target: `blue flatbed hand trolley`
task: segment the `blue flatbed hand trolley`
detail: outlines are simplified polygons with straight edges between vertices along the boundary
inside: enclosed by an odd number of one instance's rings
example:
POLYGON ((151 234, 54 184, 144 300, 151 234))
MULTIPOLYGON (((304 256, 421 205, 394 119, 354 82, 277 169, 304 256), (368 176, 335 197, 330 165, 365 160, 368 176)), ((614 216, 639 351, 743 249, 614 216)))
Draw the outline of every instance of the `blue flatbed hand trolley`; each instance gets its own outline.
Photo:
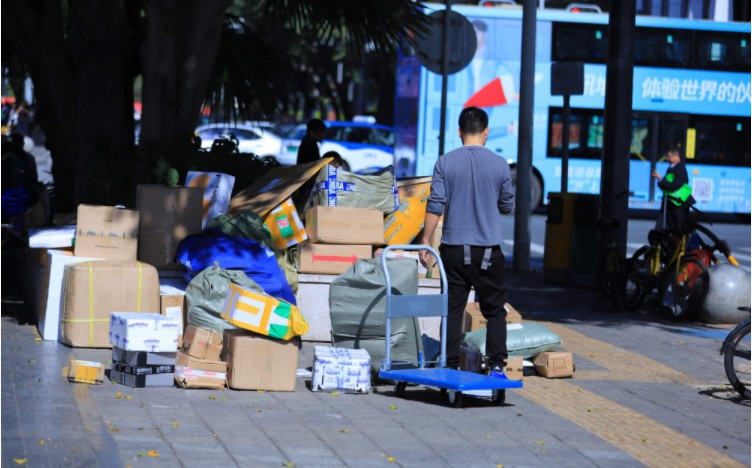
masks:
POLYGON ((448 305, 448 286, 445 271, 440 256, 436 250, 429 246, 421 245, 397 245, 385 247, 381 258, 381 262, 385 277, 386 289, 386 337, 391 337, 391 320, 395 318, 434 317, 441 317, 441 341, 439 361, 424 361, 417 363, 400 363, 400 367, 406 364, 411 368, 392 370, 390 339, 385 339, 385 356, 378 378, 395 381, 395 392, 399 397, 404 395, 408 383, 436 387, 448 396, 449 405, 456 408, 463 406, 463 392, 490 391, 492 403, 499 405, 505 402, 505 390, 511 388, 522 388, 522 382, 513 380, 446 368, 446 344, 448 305), (391 250, 405 250, 410 251, 427 250, 433 254, 437 262, 441 279, 441 294, 431 295, 393 295, 389 273, 387 267, 387 253, 391 250), (426 367, 427 364, 435 364, 435 367, 426 367))

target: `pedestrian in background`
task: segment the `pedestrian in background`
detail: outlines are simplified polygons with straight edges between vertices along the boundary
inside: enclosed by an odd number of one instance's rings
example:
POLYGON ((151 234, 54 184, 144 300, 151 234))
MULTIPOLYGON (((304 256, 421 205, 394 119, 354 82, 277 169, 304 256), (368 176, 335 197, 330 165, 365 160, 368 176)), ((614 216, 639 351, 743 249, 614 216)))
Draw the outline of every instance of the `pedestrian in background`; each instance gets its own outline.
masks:
MULTIPOLYGON (((507 302, 507 291, 504 282, 504 257, 500 247, 503 241, 501 214, 511 212, 514 205, 510 167, 506 160, 485 147, 488 136, 488 115, 478 107, 467 107, 459 115, 459 134, 463 146, 440 157, 435 164, 421 244, 429 244, 440 217, 444 216, 442 237, 439 250, 448 282, 447 355, 447 367, 458 368, 463 316, 471 287, 475 289, 479 299, 481 312, 487 321, 486 351, 491 375, 506 378, 503 371, 508 356, 506 344, 506 312, 503 305, 507 302)), ((420 254, 421 263, 428 268, 428 251, 422 250, 420 254)))
POLYGON ((695 201, 691 194, 691 188, 688 183, 688 175, 680 149, 677 145, 671 145, 667 151, 667 156, 670 166, 663 178, 656 170, 652 170, 652 177, 658 180, 658 186, 664 194, 662 203, 661 214, 658 221, 658 228, 683 230, 689 220, 689 208, 695 201))
POLYGON ((305 164, 320 159, 320 153, 318 145, 323 139, 326 127, 323 121, 319 119, 312 119, 307 122, 307 133, 302 140, 298 149, 297 160, 296 164, 305 164))

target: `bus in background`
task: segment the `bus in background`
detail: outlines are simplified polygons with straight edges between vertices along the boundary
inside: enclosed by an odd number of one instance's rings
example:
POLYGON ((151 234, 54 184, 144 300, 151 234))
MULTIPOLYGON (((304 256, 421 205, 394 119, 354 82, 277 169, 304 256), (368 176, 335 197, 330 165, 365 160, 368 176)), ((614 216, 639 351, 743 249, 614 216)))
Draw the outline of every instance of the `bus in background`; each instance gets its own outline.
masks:
MULTIPOLYGON (((694 197, 702 211, 750 214, 750 24, 637 16, 634 50, 633 114, 631 121, 632 132, 630 166, 630 208, 658 208, 662 195, 650 173, 654 169, 663 175, 667 167, 665 151, 670 144, 679 144, 684 151, 694 197)), ((538 9, 537 20, 533 145, 533 207, 545 202, 548 192, 561 190, 561 170, 563 97, 550 95, 551 63, 577 59, 585 63, 584 95, 571 97, 571 106, 568 191, 583 193, 600 193, 601 160, 603 147, 608 15, 538 9)), ((452 8, 468 18, 475 30, 479 45, 468 67, 449 77, 445 152, 461 145, 456 129, 458 116, 463 107, 478 106, 488 111, 490 129, 487 147, 508 159, 515 175, 518 140, 519 91, 522 9, 458 6, 452 8)), ((398 177, 430 175, 438 155, 441 90, 441 76, 422 68, 413 54, 399 57, 396 89, 395 122, 396 131, 395 166, 398 177)))

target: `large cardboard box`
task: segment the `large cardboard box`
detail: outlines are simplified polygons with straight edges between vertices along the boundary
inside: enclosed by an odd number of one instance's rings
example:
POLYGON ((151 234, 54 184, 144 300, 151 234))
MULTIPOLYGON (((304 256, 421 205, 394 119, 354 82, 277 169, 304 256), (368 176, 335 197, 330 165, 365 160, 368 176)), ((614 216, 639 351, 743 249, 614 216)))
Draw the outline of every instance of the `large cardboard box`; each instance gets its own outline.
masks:
POLYGON ((372 209, 320 206, 309 209, 306 213, 307 232, 311 243, 384 245, 383 215, 381 211, 372 209))
POLYGON ((202 189, 203 193, 202 218, 202 228, 206 227, 207 222, 226 213, 228 209, 235 181, 235 177, 231 175, 220 173, 213 173, 190 171, 187 173, 185 185, 189 187, 198 187, 202 189))
POLYGON ((182 278, 164 278, 160 276, 160 313, 163 315, 180 323, 180 333, 178 339, 178 346, 183 346, 183 336, 187 322, 187 311, 185 303, 185 290, 187 285, 182 278))
POLYGON ((179 330, 180 324, 176 321, 157 313, 112 312, 111 316, 109 337, 111 345, 127 351, 147 351, 153 353, 169 353, 177 351, 179 330))
POLYGON ((183 346, 181 350, 185 355, 199 359, 211 361, 218 361, 222 350, 222 336, 210 330, 192 325, 190 325, 186 328, 183 346))
POLYGON ((221 317, 237 327, 274 338, 288 340, 295 336, 307 333, 309 326, 300 313, 298 307, 280 299, 231 283, 225 303, 222 309, 221 317))
POLYGON ((65 266, 64 288, 61 312, 61 334, 60 341, 74 347, 110 348, 109 333, 111 313, 123 310, 146 313, 159 313, 159 286, 157 270, 152 266, 134 261, 90 261, 65 266))
POLYGON ((221 390, 226 388, 226 372, 217 372, 194 369, 186 367, 176 366, 175 373, 175 382, 178 387, 191 389, 195 388, 221 390))
POLYGON ((74 252, 77 257, 89 257, 123 261, 136 260, 138 247, 140 215, 138 211, 129 210, 106 206, 84 205, 78 205, 77 216, 77 225, 74 252))
POLYGON ((219 360, 209 360, 196 358, 185 354, 179 351, 177 358, 176 365, 181 367, 212 372, 216 372, 227 373, 227 363, 219 360))
MULTIPOLYGON (((481 312, 479 303, 476 302, 472 303, 468 303, 465 309, 463 321, 463 332, 473 331, 487 326, 487 321, 481 312)), ((512 306, 507 303, 504 307, 507 309, 506 320, 507 325, 521 323, 521 316, 512 306)))
POLYGON ((289 198, 273 209, 266 218, 264 222, 264 228, 270 232, 274 246, 280 249, 284 249, 295 245, 308 239, 302 220, 300 218, 291 198, 289 198))
POLYGON ((230 388, 245 390, 294 391, 296 382, 299 344, 299 340, 287 341, 277 340, 243 330, 232 329, 224 331, 224 356, 229 368, 228 381, 230 388))
POLYGON ((537 374, 547 378, 559 378, 572 377, 574 372, 573 355, 569 352, 544 352, 534 358, 533 363, 537 374))
POLYGON ((175 253, 180 242, 189 235, 200 233, 202 228, 203 189, 196 187, 171 187, 159 185, 138 185, 136 196, 136 204, 141 216, 140 222, 138 259, 154 266, 159 269, 179 269, 183 267, 174 261, 175 253))
POLYGON ((343 273, 348 269, 359 259, 366 259, 371 257, 372 246, 368 245, 340 245, 312 244, 308 242, 304 242, 299 245, 298 254, 298 273, 333 274, 337 275, 343 273))

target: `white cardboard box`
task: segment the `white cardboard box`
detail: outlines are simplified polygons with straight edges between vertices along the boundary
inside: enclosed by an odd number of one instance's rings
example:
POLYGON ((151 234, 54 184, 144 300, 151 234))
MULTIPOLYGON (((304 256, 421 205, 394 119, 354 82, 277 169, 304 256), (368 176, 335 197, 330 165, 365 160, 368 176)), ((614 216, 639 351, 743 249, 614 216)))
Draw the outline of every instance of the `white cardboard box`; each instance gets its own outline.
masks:
POLYGON ((110 343, 114 346, 129 351, 170 352, 176 352, 178 345, 178 336, 180 331, 180 323, 159 314, 151 313, 112 312, 110 323, 110 343))
POLYGON ((313 372, 311 387, 313 391, 340 391, 350 393, 367 393, 371 385, 370 355, 363 349, 351 349, 322 346, 315 346, 313 372))

